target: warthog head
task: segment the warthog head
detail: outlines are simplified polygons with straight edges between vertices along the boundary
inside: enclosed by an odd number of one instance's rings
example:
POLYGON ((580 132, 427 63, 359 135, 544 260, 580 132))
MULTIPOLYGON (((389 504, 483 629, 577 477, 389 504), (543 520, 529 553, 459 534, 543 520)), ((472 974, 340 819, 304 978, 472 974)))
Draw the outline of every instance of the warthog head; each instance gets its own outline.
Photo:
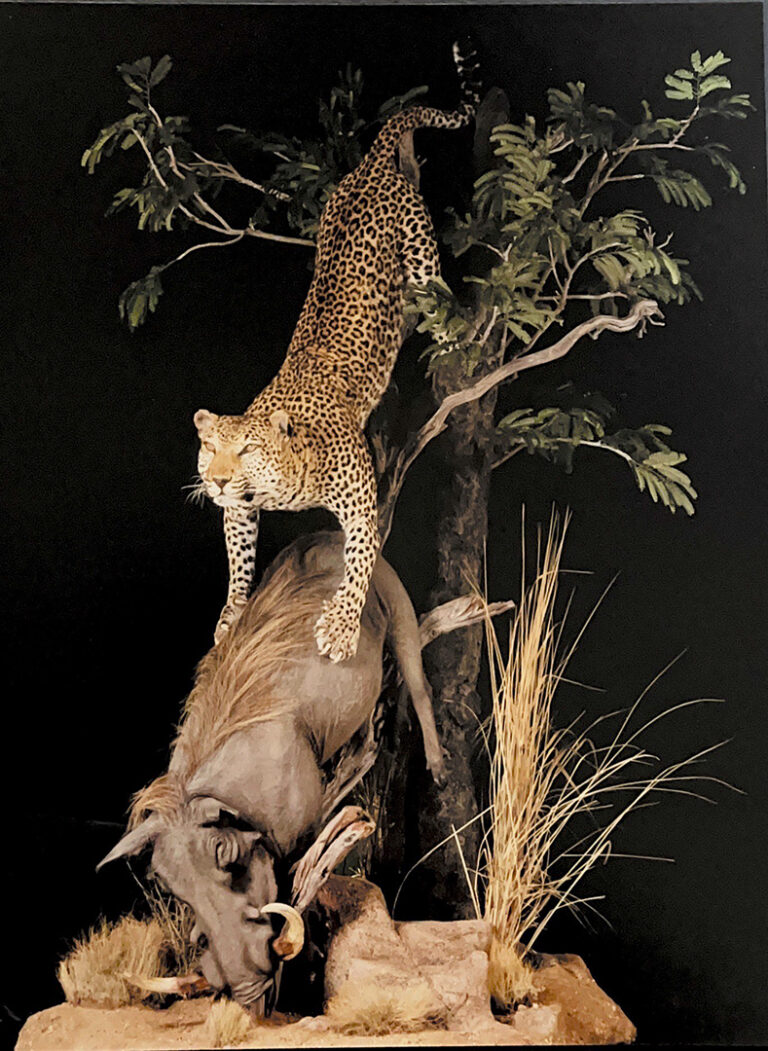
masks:
POLYGON ((150 871, 162 885, 192 908, 195 915, 194 940, 206 939, 201 964, 204 977, 217 990, 228 988, 235 1000, 258 1011, 270 1008, 275 996, 275 981, 282 960, 292 959, 303 948, 304 928, 300 914, 290 906, 277 902, 276 853, 265 835, 254 829, 226 805, 210 798, 190 800, 170 819, 152 813, 137 827, 125 835, 99 865, 152 848, 150 871), (273 915, 286 921, 279 934, 273 925, 273 915))

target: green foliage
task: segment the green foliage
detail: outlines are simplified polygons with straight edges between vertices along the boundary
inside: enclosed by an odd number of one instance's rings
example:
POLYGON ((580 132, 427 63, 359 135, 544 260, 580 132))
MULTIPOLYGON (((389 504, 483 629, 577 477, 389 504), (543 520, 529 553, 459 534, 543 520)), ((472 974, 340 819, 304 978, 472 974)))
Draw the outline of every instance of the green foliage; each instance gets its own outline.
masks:
POLYGON ((541 127, 530 115, 520 124, 503 124, 492 131, 496 165, 476 180, 470 209, 462 216, 451 211, 444 239, 458 258, 473 248, 472 271, 463 278, 471 288, 474 325, 460 296, 449 301, 433 288, 421 289, 416 299, 423 309, 422 331, 430 333, 430 368, 465 358, 469 375, 483 356, 477 345, 479 332, 489 347, 512 345, 517 354, 531 350, 540 337, 576 309, 574 299, 589 303, 592 313, 618 315, 642 298, 680 305, 702 296, 687 268, 689 261, 668 251, 670 237, 660 238, 642 212, 632 208, 593 217, 600 191, 622 180, 629 194, 636 180, 651 179, 664 202, 700 211, 713 203, 699 170, 688 165, 703 157, 726 174, 729 188, 744 194, 746 187, 725 146, 698 133, 704 116, 743 117, 750 106, 748 96, 731 94, 731 81, 718 71, 730 61, 720 52, 705 59, 694 52, 691 70, 679 69, 665 78, 667 98, 691 103, 687 115, 655 117, 647 100, 641 102, 641 120, 634 124, 609 107, 588 101, 582 81, 548 91, 549 116, 541 127))
MULTIPOLYGON (((229 146, 250 156, 261 167, 268 163, 271 170, 261 184, 241 175, 221 150, 212 158, 203 157, 191 144, 189 120, 183 116, 162 117, 152 102, 152 90, 166 78, 173 65, 167 54, 153 66, 149 56, 116 68, 128 91, 128 104, 134 111, 100 131, 94 143, 84 151, 81 162, 90 175, 105 157, 140 146, 147 166, 139 185, 119 190, 106 214, 135 208, 139 229, 154 232, 198 225, 226 237, 286 226, 305 238, 315 239, 323 207, 341 178, 358 164, 363 154, 363 136, 429 90, 423 85, 386 101, 366 120, 362 115, 363 75, 348 64, 331 90, 329 100, 319 102, 319 137, 305 142, 276 133, 258 136, 245 129, 223 124, 218 131, 228 133, 229 146), (212 209, 212 203, 226 182, 234 182, 259 191, 261 199, 245 231, 234 229, 212 209)), ((134 330, 154 310, 162 290, 158 274, 173 260, 130 285, 120 296, 120 314, 134 330)))
POLYGON ((364 153, 363 136, 368 132, 428 91, 427 86, 420 86, 384 102, 372 118, 366 120, 362 115, 364 84, 362 72, 349 64, 338 74, 338 84, 331 89, 329 101, 320 100, 318 116, 321 134, 319 138, 305 141, 273 133, 266 136, 257 136, 243 129, 226 125, 219 129, 234 132, 233 142, 274 160, 275 168, 264 183, 267 193, 250 220, 256 228, 266 228, 280 208, 280 200, 287 200, 285 215, 289 226, 305 237, 316 237, 323 208, 341 178, 357 166, 364 153))
MULTIPOLYGON (((467 264, 458 295, 441 280, 409 288, 407 310, 426 339, 427 371, 459 366, 467 377, 512 355, 525 357, 548 331, 591 315, 620 316, 642 299, 682 305, 701 295, 688 269, 689 261, 669 251, 671 234, 660 237, 647 217, 629 204, 635 181, 651 180, 665 204, 702 211, 714 201, 701 169, 721 171, 729 189, 743 195, 747 188, 727 146, 702 132, 705 119, 744 119, 752 107, 748 95, 735 92, 723 69, 731 61, 720 51, 706 58, 695 50, 689 64, 665 76, 664 97, 684 112, 655 115, 648 100, 641 100, 639 119, 631 121, 609 106, 591 101, 581 80, 548 90, 548 115, 542 123, 529 116, 493 129, 494 166, 477 179, 467 211, 449 211, 443 237, 455 256, 467 264), (598 197, 609 184, 626 186, 627 207, 599 212, 598 197)), ((424 85, 388 100, 373 112, 365 106, 363 73, 347 64, 327 99, 319 102, 317 135, 306 140, 274 132, 259 134, 227 124, 220 127, 227 150, 205 158, 192 146, 189 122, 184 116, 161 117, 151 95, 172 70, 171 59, 165 55, 153 66, 149 57, 117 67, 128 92, 129 114, 102 130, 81 160, 90 174, 103 159, 128 150, 143 157, 144 171, 140 183, 117 192, 108 212, 136 209, 139 228, 153 232, 201 225, 225 240, 295 232, 305 239, 315 238, 323 208, 340 179, 359 163, 376 127, 426 92, 424 85), (259 194, 246 229, 233 228, 211 205, 227 181, 259 194), (230 158, 231 152, 253 168, 253 177, 242 175, 230 158)), ((657 425, 607 432, 613 408, 597 395, 564 405, 511 412, 498 425, 501 455, 523 448, 572 470, 575 450, 585 445, 614 453, 629 463, 639 487, 673 511, 680 506, 691 515, 696 492, 680 467, 686 458, 666 445, 667 428, 657 425)), ((165 263, 130 285, 120 297, 119 312, 133 330, 157 307, 165 263)))
POLYGON ((692 516, 697 494, 689 478, 678 466, 687 460, 685 455, 671 449, 663 439, 671 434, 670 429, 662 425, 648 424, 636 429, 622 428, 610 434, 606 433, 606 427, 615 410, 601 395, 588 395, 569 407, 548 407, 535 411, 529 408, 518 409, 502 418, 497 427, 500 446, 499 457, 503 459, 518 449, 524 449, 564 468, 567 474, 572 472, 575 450, 581 446, 613 452, 629 464, 640 490, 647 491, 655 502, 659 501, 673 513, 680 507, 692 516))
POLYGON ((120 318, 126 320, 132 332, 146 320, 147 314, 155 311, 159 298, 164 293, 159 275, 165 267, 153 267, 145 277, 134 282, 126 288, 119 298, 119 310, 120 318))

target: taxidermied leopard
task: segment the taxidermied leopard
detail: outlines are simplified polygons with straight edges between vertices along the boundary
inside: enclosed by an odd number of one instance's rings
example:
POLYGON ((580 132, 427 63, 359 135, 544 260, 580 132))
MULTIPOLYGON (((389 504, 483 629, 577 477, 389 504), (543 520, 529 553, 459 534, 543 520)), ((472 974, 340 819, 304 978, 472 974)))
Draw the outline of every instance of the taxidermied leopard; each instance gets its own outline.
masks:
POLYGON ((403 335, 405 285, 410 280, 422 283, 441 275, 434 229, 422 197, 396 165, 402 136, 420 127, 461 128, 471 121, 479 98, 469 75, 472 69, 454 46, 454 56, 462 84, 462 104, 453 113, 417 105, 389 118, 359 166, 341 180, 323 210, 318 233, 314 275, 284 362, 277 375, 241 416, 218 416, 201 409, 193 416, 201 442, 198 465, 205 493, 223 509, 230 575, 228 596, 214 635, 218 642, 245 605, 253 577, 259 511, 325 507, 336 516, 345 534, 344 574, 336 593, 325 603, 315 629, 319 652, 338 662, 356 654, 360 618, 380 541, 377 527, 376 480, 363 428, 387 387, 403 335))

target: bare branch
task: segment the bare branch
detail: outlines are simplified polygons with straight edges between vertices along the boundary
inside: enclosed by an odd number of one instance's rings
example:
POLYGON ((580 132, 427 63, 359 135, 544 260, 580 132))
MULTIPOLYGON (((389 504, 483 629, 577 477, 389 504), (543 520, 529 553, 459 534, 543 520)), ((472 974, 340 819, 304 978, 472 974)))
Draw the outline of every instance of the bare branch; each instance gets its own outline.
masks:
MULTIPOLYGON (((619 291, 610 291, 605 293, 595 294, 568 294, 567 299, 569 301, 575 300, 594 301, 600 301, 615 298, 630 298, 627 293, 619 291)), ((557 296, 539 296, 540 300, 559 302, 561 297, 557 296)))
POLYGON ((644 299, 635 303, 628 314, 622 318, 609 315, 598 315, 578 325, 550 347, 518 357, 495 369, 471 385, 446 397, 434 413, 404 447, 395 461, 386 492, 380 503, 379 522, 382 541, 388 536, 396 503, 408 470, 427 445, 444 430, 449 414, 458 407, 480 398, 494 387, 524 371, 562 358, 585 336, 595 337, 603 331, 628 332, 640 326, 641 335, 647 323, 663 324, 663 316, 656 300, 644 299))
POLYGON ((313 240, 285 235, 280 235, 268 232, 255 227, 250 226, 243 231, 248 236, 260 238, 280 243, 300 245, 315 248, 316 244, 313 240))
POLYGON ((572 181, 581 169, 588 159, 590 155, 586 148, 583 148, 581 157, 569 174, 562 179, 562 186, 572 181))
POLYGON ((200 171, 207 168, 213 171, 218 177, 236 182, 270 196, 273 196, 282 201, 290 201, 290 195, 276 189, 266 187, 242 175, 231 162, 222 163, 213 161, 196 152, 194 154, 199 163, 181 166, 191 171, 200 171))
POLYGON ((419 623, 422 650, 439 636, 483 621, 488 614, 492 617, 513 610, 517 604, 511 600, 492 603, 486 605, 479 594, 474 593, 457 597, 442 604, 421 617, 419 623))
POLYGON ((234 236, 224 241, 207 242, 195 244, 184 251, 178 256, 162 267, 164 269, 179 262, 193 252, 202 249, 231 246, 241 240, 245 235, 246 231, 241 231, 234 236))
POLYGON ((522 442, 504 453, 491 463, 491 469, 493 470, 501 466, 509 460, 524 450, 525 446, 522 442))

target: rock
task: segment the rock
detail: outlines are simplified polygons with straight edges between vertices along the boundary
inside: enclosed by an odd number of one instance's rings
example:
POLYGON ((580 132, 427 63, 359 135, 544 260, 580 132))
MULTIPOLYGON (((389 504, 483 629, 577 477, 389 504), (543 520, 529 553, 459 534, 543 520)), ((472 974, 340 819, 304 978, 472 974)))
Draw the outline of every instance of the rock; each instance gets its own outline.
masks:
POLYGON ((318 893, 316 900, 330 930, 325 969, 325 999, 335 996, 348 982, 374 982, 380 985, 408 986, 414 978, 414 967, 389 915, 383 895, 378 887, 364 879, 333 876, 318 893))
POLYGON ((489 926, 483 921, 460 921, 452 922, 420 921, 395 924, 390 917, 381 891, 367 880, 333 876, 318 894, 317 903, 326 915, 331 934, 326 960, 325 987, 326 998, 330 999, 349 981, 373 983, 380 987, 409 988, 421 980, 434 992, 434 1014, 442 1018, 447 1029, 467 1033, 497 1025, 491 1011, 488 990, 488 953, 491 935, 489 926))
POLYGON ((557 1008, 558 1015, 552 1042, 559 1044, 613 1044, 634 1042, 637 1030, 624 1013, 597 984, 581 958, 574 955, 552 955, 540 954, 538 958, 539 968, 535 975, 537 1006, 557 1008))
POLYGON ((416 921, 396 924, 395 928, 409 955, 414 971, 428 980, 446 1008, 446 1024, 449 1029, 468 1032, 494 1025, 495 1020, 491 1011, 488 990, 488 954, 491 938, 490 926, 483 921, 416 921))
POLYGON ((532 1006, 521 1007, 501 1024, 492 1013, 487 978, 491 931, 485 921, 424 921, 393 923, 380 890, 364 879, 333 876, 317 895, 330 933, 325 978, 326 1000, 337 993, 346 982, 374 983, 381 987, 407 987, 426 981, 435 994, 446 1029, 473 1035, 473 1042, 524 1044, 602 1044, 629 1043, 635 1039, 635 1028, 618 1006, 598 987, 580 957, 538 955, 532 1006))

